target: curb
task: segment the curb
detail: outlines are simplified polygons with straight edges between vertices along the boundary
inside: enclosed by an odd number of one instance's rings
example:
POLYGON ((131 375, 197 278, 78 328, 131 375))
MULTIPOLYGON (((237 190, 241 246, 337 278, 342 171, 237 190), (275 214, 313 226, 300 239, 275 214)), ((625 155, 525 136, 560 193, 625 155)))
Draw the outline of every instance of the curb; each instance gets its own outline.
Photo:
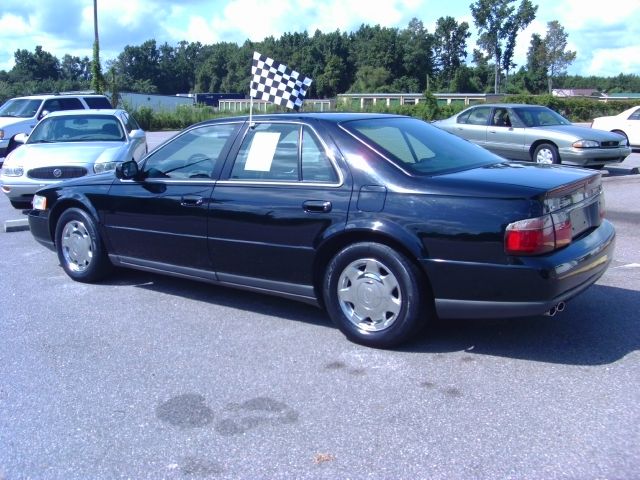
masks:
POLYGON ((28 219, 24 219, 10 220, 6 220, 4 223, 4 231, 8 233, 9 232, 26 231, 30 229, 28 223, 28 219))

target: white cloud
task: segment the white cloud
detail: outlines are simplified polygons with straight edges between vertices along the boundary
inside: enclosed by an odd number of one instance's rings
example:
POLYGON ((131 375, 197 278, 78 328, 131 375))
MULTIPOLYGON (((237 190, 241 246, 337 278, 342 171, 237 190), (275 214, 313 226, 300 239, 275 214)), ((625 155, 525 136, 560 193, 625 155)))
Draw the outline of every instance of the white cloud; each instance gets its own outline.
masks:
POLYGON ((583 74, 587 76, 593 75, 616 76, 621 72, 632 73, 636 73, 640 72, 640 45, 634 45, 625 48, 609 49, 604 48, 593 51, 591 59, 586 70, 583 74))
MULTIPOLYGON (((369 0, 193 0, 178 2, 166 0, 99 0, 99 27, 102 60, 114 59, 127 45, 139 45, 150 39, 175 45, 182 40, 202 43, 260 41, 269 36, 280 37, 283 33, 307 31, 311 36, 317 28, 326 33, 338 29, 344 32, 354 31, 362 24, 405 28, 412 17, 417 17, 433 33, 438 17, 453 16, 458 22, 467 21, 472 34, 467 47, 469 54, 475 49, 476 31, 469 7, 473 1, 411 0, 388 0, 377 2, 369 0)), ((539 6, 536 20, 518 36, 514 58, 519 67, 526 64, 526 56, 532 33, 545 34, 547 22, 558 19, 568 35, 568 48, 577 52, 577 58, 569 72, 578 74, 614 76, 621 72, 639 74, 637 43, 640 36, 640 2, 636 0, 611 0, 597 8, 581 0, 533 0, 539 6)), ((66 53, 90 57, 93 39, 93 4, 88 0, 0 0, 2 4, 0 15, 0 69, 9 70, 13 65, 14 52, 18 49, 34 50, 37 45, 61 59, 66 53)))

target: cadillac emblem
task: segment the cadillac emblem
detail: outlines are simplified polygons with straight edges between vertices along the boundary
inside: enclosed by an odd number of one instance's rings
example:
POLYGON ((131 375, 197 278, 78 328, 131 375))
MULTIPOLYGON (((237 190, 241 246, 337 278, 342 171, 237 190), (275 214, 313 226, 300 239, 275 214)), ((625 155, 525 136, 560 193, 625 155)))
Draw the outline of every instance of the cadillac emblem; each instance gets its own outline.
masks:
POLYGON ((55 168, 53 171, 53 176, 56 178, 60 178, 62 175, 62 170, 59 168, 55 168))

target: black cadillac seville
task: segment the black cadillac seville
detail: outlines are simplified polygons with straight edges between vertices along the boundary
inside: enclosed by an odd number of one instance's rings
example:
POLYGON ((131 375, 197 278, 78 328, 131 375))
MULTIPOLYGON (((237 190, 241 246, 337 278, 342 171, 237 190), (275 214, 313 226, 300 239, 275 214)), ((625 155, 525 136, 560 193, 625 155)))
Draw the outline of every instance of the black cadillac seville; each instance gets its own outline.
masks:
POLYGON ((39 190, 28 219, 35 239, 56 252, 66 273, 75 280, 92 283, 104 277, 116 265, 285 296, 323 306, 346 337, 369 346, 388 347, 406 340, 436 315, 441 318, 484 318, 530 316, 563 309, 565 302, 591 285, 604 273, 613 256, 615 231, 604 217, 604 200, 599 172, 569 167, 510 162, 417 119, 393 115, 335 114, 280 114, 259 116, 213 120, 191 126, 160 146, 138 163, 125 161, 114 172, 75 179, 39 190))

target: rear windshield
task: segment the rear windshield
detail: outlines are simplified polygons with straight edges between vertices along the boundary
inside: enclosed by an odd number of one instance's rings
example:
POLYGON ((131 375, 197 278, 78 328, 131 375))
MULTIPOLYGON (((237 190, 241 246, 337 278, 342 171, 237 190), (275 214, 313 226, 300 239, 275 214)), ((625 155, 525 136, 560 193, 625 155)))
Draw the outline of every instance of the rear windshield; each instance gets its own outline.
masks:
POLYGON ((340 125, 361 140, 412 174, 425 175, 434 175, 469 169, 502 162, 504 160, 482 148, 448 133, 421 120, 405 117, 389 117, 358 120, 344 122, 340 125))

